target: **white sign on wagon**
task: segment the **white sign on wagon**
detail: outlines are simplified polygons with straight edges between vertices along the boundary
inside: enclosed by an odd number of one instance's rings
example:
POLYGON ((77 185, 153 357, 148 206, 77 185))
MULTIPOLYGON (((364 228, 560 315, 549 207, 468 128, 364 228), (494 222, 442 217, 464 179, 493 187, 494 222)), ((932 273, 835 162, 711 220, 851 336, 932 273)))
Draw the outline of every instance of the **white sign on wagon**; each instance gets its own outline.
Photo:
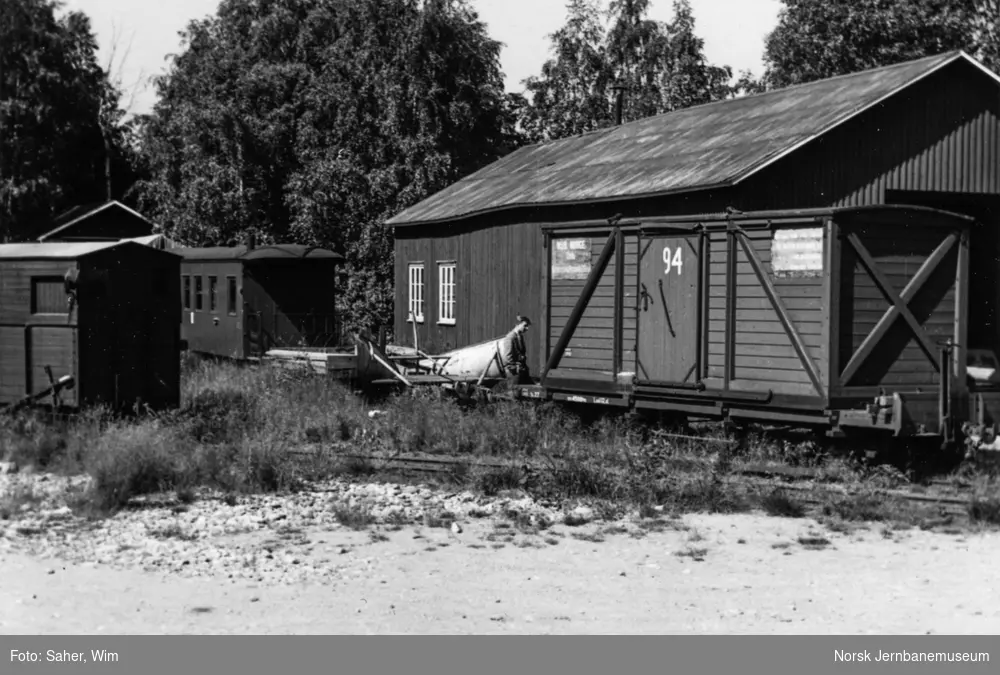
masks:
POLYGON ((775 276, 783 278, 796 277, 814 277, 822 275, 824 260, 824 228, 787 228, 775 230, 772 244, 771 263, 775 276))
POLYGON ((553 239, 552 244, 552 279, 587 279, 591 270, 592 259, 591 240, 585 237, 584 239, 553 239))

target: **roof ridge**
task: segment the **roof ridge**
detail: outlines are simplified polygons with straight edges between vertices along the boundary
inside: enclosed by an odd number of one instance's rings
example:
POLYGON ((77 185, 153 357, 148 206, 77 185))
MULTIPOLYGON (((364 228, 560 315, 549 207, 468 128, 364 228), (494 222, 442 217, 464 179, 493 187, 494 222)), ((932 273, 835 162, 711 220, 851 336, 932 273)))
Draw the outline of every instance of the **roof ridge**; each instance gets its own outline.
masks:
MULTIPOLYGON (((821 84, 904 67, 909 66, 925 61, 941 60, 943 63, 964 53, 961 49, 937 54, 854 72, 786 86, 780 88, 733 98, 725 98, 663 112, 617 125, 541 143, 535 144, 537 146, 578 139, 597 132, 605 132, 655 120, 678 113, 750 99, 757 99, 807 87, 821 84)), ((522 149, 535 146, 523 146, 522 149)))
POLYGON ((934 75, 958 64, 969 65, 990 74, 992 87, 1000 83, 1000 78, 962 51, 955 50, 742 97, 715 101, 553 141, 528 145, 454 182, 390 218, 386 223, 392 227, 450 221, 492 211, 545 204, 594 203, 618 198, 661 195, 732 186, 841 125, 934 75), (649 166, 639 172, 633 161, 646 158, 649 166), (704 157, 698 160, 682 159, 687 155, 704 157), (559 163, 551 172, 544 167, 559 163), (607 170, 595 166, 605 162, 607 170))

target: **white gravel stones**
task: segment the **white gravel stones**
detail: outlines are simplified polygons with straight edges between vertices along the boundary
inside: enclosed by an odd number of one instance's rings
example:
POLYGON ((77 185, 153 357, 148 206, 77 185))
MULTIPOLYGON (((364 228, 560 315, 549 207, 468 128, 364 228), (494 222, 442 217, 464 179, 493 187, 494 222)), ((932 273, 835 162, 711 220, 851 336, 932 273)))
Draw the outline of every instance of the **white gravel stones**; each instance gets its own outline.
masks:
POLYGON ((314 486, 312 490, 288 495, 248 495, 228 504, 217 495, 204 493, 193 503, 183 507, 162 496, 137 500, 136 506, 103 520, 89 521, 75 514, 66 503, 66 495, 78 494, 87 488, 87 478, 18 473, 0 475, 0 501, 19 495, 25 510, 15 509, 8 520, 0 520, 0 550, 14 549, 42 557, 167 572, 183 575, 251 579, 269 583, 333 582, 372 568, 372 560, 358 560, 353 549, 332 541, 316 542, 328 532, 350 532, 338 522, 338 509, 346 504, 367 510, 377 523, 421 523, 428 514, 451 522, 497 515, 513 511, 537 521, 557 522, 561 515, 554 504, 538 503, 529 498, 481 498, 470 492, 435 492, 431 487, 382 483, 356 484, 338 480, 314 486))

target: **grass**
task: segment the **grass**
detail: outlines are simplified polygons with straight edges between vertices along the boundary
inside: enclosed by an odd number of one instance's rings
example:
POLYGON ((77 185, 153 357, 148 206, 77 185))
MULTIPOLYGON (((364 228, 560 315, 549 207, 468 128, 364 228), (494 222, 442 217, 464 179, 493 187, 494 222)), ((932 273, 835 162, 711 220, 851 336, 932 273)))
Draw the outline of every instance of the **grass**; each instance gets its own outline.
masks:
POLYGON ((779 489, 775 489, 762 497, 760 507, 769 515, 778 517, 801 518, 805 515, 806 510, 804 505, 800 502, 787 495, 786 492, 779 489))
POLYGON ((334 517, 340 525, 356 531, 366 530, 377 521, 372 512, 370 506, 366 504, 353 504, 341 502, 334 505, 332 510, 334 517))
MULTIPOLYGON (((564 524, 576 528, 592 520, 613 521, 630 510, 639 514, 638 527, 645 532, 676 528, 663 518, 688 512, 735 513, 757 510, 776 516, 800 518, 809 512, 805 502, 783 489, 761 491, 734 470, 748 464, 812 467, 820 480, 854 488, 851 494, 822 497, 818 515, 836 528, 867 521, 916 525, 926 514, 884 494, 907 480, 899 471, 867 467, 848 459, 829 457, 812 441, 777 441, 750 434, 738 446, 722 448, 662 434, 666 427, 639 427, 613 417, 587 417, 549 403, 516 403, 474 408, 462 407, 429 391, 415 391, 377 402, 382 415, 368 417, 371 405, 337 382, 276 369, 246 367, 184 359, 182 404, 177 411, 123 419, 95 409, 69 421, 53 421, 30 411, 0 419, 0 449, 7 460, 55 473, 91 475, 89 492, 72 498, 74 506, 102 514, 128 507, 137 496, 173 491, 179 508, 193 503, 203 487, 221 491, 223 503, 234 507, 246 493, 295 491, 313 482, 339 476, 375 480, 391 475, 380 458, 415 452, 500 460, 497 466, 467 465, 444 480, 487 496, 529 496, 559 504, 587 504, 593 516, 568 513, 564 524), (691 464, 678 470, 677 459, 691 464), (543 468, 528 468, 537 459, 543 468)), ((982 484, 967 509, 970 521, 998 525, 1000 494, 995 478, 982 484)), ((336 519, 348 528, 368 529, 376 520, 366 505, 336 505, 336 519)), ((500 514, 524 534, 536 534, 550 525, 519 513, 500 514)), ((9 493, 0 504, 0 517, 11 517, 33 498, 9 493)), ((449 527, 454 514, 433 513, 425 516, 424 527, 449 527)), ((385 531, 394 531, 412 523, 400 513, 383 517, 385 531)), ((469 516, 482 519, 490 513, 477 507, 469 516)))

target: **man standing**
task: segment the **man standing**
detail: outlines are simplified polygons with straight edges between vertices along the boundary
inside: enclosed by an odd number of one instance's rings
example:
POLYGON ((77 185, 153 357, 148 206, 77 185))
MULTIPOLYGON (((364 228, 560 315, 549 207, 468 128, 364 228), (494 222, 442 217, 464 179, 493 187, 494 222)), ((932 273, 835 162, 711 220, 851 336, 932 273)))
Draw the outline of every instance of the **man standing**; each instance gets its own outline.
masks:
POLYGON ((518 324, 505 337, 511 340, 511 349, 505 367, 508 385, 531 384, 526 358, 527 354, 524 335, 532 323, 528 318, 521 316, 517 316, 518 324))

